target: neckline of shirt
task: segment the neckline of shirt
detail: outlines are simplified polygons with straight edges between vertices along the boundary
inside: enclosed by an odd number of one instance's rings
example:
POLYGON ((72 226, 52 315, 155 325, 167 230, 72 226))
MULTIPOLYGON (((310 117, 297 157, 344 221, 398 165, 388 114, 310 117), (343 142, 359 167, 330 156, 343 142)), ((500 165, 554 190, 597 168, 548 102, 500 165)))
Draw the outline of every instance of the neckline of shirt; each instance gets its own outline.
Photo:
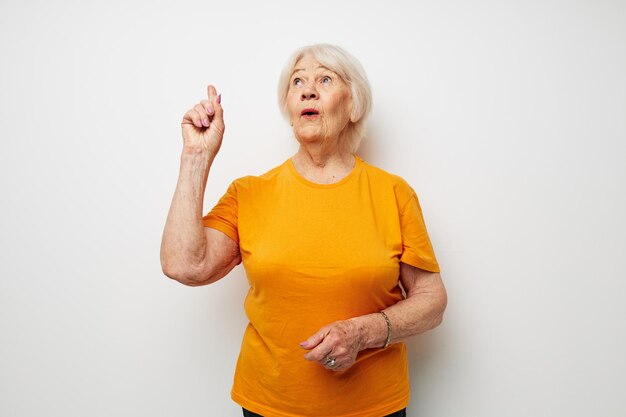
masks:
POLYGON ((355 164, 352 170, 343 178, 337 182, 333 183, 323 184, 325 183, 316 183, 309 180, 302 176, 296 169, 291 157, 287 159, 287 164, 290 170, 294 177, 302 183, 308 186, 315 188, 319 188, 323 189, 334 188, 342 185, 349 181, 355 176, 360 169, 362 165, 363 161, 358 155, 354 154, 355 158, 355 164))

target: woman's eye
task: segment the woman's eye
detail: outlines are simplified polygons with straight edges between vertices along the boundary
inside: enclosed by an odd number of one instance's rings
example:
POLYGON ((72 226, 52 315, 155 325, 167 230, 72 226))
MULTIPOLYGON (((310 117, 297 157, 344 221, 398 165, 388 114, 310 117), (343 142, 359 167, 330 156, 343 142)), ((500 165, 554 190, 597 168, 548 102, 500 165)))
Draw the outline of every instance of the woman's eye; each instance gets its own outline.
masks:
POLYGON ((322 80, 322 82, 327 84, 331 82, 333 80, 328 76, 324 76, 322 80))
POLYGON ((297 86, 302 84, 302 80, 298 78, 295 78, 293 81, 293 85, 296 85, 297 86))

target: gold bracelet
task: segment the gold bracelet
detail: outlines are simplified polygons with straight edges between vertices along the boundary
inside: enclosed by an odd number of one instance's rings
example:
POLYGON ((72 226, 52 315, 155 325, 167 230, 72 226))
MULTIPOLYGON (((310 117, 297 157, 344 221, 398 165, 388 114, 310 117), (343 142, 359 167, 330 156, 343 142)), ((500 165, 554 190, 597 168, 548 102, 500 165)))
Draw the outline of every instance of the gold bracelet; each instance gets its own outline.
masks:
POLYGON ((385 343, 382 349, 386 349, 389 346, 391 338, 391 324, 389 319, 387 315, 382 311, 379 312, 383 315, 383 316, 386 322, 387 328, 387 335, 385 343))

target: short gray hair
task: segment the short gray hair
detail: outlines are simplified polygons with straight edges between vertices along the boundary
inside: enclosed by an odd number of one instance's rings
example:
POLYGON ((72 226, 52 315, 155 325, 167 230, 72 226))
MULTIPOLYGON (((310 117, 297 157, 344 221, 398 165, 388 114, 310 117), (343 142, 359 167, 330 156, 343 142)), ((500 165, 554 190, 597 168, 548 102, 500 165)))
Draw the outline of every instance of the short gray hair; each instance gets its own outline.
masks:
POLYGON ((290 116, 287 105, 287 96, 290 85, 291 74, 298 60, 307 55, 313 56, 318 62, 339 75, 350 88, 352 97, 352 109, 350 121, 342 133, 340 139, 343 145, 352 153, 356 152, 365 134, 365 122, 372 105, 372 95, 370 86, 363 67, 356 58, 340 47, 329 44, 315 44, 299 48, 291 55, 281 73, 278 84, 278 99, 280 111, 288 121, 290 116))

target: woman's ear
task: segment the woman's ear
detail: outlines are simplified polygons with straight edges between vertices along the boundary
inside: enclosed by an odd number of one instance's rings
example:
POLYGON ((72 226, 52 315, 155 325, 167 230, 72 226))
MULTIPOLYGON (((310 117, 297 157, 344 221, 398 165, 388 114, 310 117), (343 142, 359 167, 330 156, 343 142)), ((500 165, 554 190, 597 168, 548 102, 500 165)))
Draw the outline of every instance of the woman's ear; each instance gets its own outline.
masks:
POLYGON ((354 103, 353 97, 355 92, 351 89, 350 90, 350 100, 348 106, 349 104, 350 110, 350 122, 355 123, 361 120, 361 116, 363 115, 359 106, 355 106, 354 103))
POLYGON ((350 122, 354 123, 358 122, 359 119, 360 121, 361 115, 359 114, 357 114, 357 112, 355 108, 352 108, 351 111, 350 118, 350 122))
POLYGON ((355 123, 360 119, 360 115, 356 114, 357 113, 355 108, 353 104, 354 104, 352 97, 353 97, 352 90, 349 99, 348 106, 350 110, 350 122, 355 123))

